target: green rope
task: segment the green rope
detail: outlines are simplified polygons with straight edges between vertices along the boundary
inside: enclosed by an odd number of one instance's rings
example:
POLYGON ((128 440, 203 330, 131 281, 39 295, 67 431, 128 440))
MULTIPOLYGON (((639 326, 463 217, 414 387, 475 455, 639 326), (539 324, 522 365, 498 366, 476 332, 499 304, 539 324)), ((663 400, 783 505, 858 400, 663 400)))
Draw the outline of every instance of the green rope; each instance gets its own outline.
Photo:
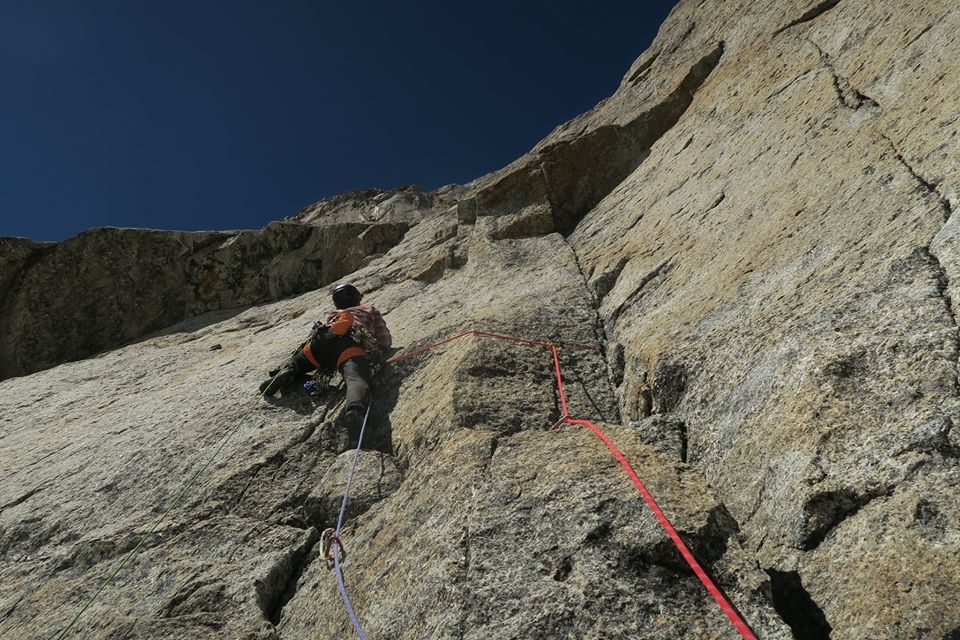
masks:
MULTIPOLYGON (((142 536, 137 545, 126 554, 119 565, 113 570, 101 586, 74 616, 66 627, 57 635, 55 640, 62 640, 86 611, 124 568, 133 557, 166 519, 171 512, 180 504, 189 490, 212 463, 242 426, 255 405, 253 405, 242 417, 224 439, 216 450, 190 479, 159 518, 155 521, 147 533, 142 536)), ((296 352, 288 359, 271 381, 274 382, 283 370, 291 361, 296 352)), ((255 403, 264 397, 267 387, 256 398, 255 403)))

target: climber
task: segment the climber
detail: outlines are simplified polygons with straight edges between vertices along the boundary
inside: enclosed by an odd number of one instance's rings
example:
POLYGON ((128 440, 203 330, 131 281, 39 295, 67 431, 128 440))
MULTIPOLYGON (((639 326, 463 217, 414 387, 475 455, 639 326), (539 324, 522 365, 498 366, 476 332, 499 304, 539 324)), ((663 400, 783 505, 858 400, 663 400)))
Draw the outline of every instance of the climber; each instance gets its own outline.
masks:
POLYGON ((361 304, 362 293, 351 283, 341 283, 333 289, 332 298, 336 311, 329 312, 323 321, 315 324, 310 338, 297 350, 284 367, 271 373, 271 378, 260 384, 260 392, 269 398, 278 391, 291 385, 314 369, 330 375, 339 370, 346 384, 346 398, 341 420, 346 429, 352 447, 356 446, 363 417, 370 399, 370 382, 374 370, 379 367, 383 352, 393 344, 391 334, 381 314, 373 305, 361 304))

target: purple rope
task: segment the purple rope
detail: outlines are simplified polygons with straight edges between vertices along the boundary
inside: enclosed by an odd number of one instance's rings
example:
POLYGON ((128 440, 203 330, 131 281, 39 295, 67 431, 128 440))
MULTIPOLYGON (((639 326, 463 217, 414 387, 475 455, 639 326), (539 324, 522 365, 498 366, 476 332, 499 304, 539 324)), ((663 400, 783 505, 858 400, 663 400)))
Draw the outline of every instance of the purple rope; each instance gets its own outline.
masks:
POLYGON ((361 449, 364 434, 370 411, 370 403, 367 408, 358 438, 357 446, 349 473, 343 499, 340 509, 335 532, 337 537, 339 538, 342 528, 345 512, 347 506, 354 473, 357 466, 361 449))
MULTIPOLYGON (((335 531, 336 538, 335 543, 343 550, 340 537, 354 473, 357 466, 364 434, 372 405, 368 404, 358 439, 357 446, 349 473, 335 531)), ((354 608, 347 593, 339 558, 340 554, 338 550, 334 550, 333 554, 335 575, 340 595, 356 632, 362 640, 368 640, 361 627, 354 608)))
MULTIPOLYGON (((338 590, 353 625, 359 637, 363 640, 368 640, 361 627, 358 618, 347 593, 339 561, 339 553, 335 551, 333 555, 334 563, 335 576, 338 586, 338 590)), ((339 541, 336 542, 339 546, 339 541)))

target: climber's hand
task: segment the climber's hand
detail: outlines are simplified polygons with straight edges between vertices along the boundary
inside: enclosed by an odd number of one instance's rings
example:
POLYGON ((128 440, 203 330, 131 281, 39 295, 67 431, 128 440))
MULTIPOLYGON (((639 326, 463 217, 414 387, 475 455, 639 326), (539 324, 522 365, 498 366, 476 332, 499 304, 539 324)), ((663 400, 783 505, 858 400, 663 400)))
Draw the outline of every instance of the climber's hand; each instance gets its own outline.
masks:
POLYGON ((289 385, 296 379, 297 374, 292 368, 284 368, 276 373, 269 379, 263 382, 259 387, 260 393, 267 397, 272 397, 276 392, 289 385))

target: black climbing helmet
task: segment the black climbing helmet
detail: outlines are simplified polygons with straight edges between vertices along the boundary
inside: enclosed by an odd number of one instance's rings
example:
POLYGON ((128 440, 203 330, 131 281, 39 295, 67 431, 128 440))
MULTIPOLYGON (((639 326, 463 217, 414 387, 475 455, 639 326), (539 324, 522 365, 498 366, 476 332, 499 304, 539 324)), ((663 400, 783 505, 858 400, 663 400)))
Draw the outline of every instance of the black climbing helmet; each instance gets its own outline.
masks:
POLYGON ((332 295, 333 303, 337 309, 342 309, 354 306, 360 303, 362 299, 362 295, 356 287, 349 283, 343 283, 336 286, 333 290, 332 295))

